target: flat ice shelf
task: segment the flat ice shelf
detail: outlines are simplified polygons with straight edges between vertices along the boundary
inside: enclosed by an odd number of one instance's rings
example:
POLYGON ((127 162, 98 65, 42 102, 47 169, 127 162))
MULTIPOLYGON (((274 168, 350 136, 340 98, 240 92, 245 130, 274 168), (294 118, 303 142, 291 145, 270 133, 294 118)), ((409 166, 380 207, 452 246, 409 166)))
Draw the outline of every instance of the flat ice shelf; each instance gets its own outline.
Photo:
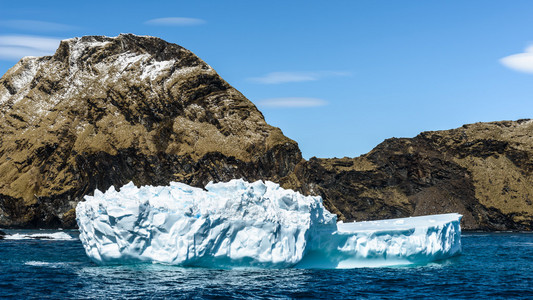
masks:
POLYGON ((460 222, 462 215, 455 213, 383 220, 343 223, 337 223, 337 231, 333 233, 316 248, 308 253, 297 266, 304 268, 342 268, 375 267, 418 264, 425 264, 429 262, 446 259, 461 253, 461 235, 460 222))

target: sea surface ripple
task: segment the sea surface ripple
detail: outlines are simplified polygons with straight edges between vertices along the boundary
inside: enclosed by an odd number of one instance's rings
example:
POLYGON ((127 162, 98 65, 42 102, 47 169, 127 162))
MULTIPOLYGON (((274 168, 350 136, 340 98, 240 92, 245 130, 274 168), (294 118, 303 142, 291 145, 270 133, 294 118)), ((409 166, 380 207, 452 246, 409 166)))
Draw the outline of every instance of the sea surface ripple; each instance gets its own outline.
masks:
MULTIPOLYGON (((533 233, 463 233, 463 254, 450 260, 419 266, 328 270, 312 269, 237 269, 229 270, 189 268, 155 264, 100 266, 91 262, 87 257, 75 231, 64 231, 74 239, 26 239, 0 240, 0 298, 51 299, 63 298, 86 299, 104 299, 108 298, 147 299, 173 298, 196 299, 251 299, 291 299, 295 298, 316 299, 337 299, 382 298, 393 299, 416 298, 454 298, 533 299, 533 233)), ((35 234, 22 231, 7 231, 8 233, 35 234)), ((41 235, 54 232, 40 231, 41 235)))

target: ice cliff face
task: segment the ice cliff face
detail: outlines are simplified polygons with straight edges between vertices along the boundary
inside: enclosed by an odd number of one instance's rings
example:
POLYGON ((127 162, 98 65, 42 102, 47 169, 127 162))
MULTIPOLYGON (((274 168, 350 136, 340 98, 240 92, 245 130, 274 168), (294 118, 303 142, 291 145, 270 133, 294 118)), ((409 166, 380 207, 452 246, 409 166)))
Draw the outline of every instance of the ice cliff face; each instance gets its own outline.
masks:
POLYGON ((336 217, 324 208, 321 197, 304 196, 291 190, 286 190, 271 182, 258 181, 250 184, 242 180, 233 180, 227 183, 208 184, 204 190, 179 183, 164 187, 147 186, 139 188, 130 183, 117 191, 113 188, 104 193, 97 191, 78 204, 77 215, 81 240, 89 257, 99 263, 121 263, 154 262, 186 266, 219 267, 264 267, 343 268, 421 263, 448 258, 461 252, 459 220, 461 216, 457 214, 357 223, 336 223, 336 217))
POLYGON ((227 183, 208 184, 204 190, 175 182, 166 187, 136 187, 131 183, 121 188, 120 193, 111 187, 106 193, 96 192, 94 196, 87 196, 85 202, 79 202, 77 209, 77 218, 81 234, 80 238, 91 258, 98 262, 111 263, 146 261, 192 266, 291 266, 299 262, 310 242, 321 231, 334 232, 336 217, 323 208, 320 197, 304 196, 298 193, 280 188, 276 183, 258 181, 250 184, 241 180, 233 180, 227 183))

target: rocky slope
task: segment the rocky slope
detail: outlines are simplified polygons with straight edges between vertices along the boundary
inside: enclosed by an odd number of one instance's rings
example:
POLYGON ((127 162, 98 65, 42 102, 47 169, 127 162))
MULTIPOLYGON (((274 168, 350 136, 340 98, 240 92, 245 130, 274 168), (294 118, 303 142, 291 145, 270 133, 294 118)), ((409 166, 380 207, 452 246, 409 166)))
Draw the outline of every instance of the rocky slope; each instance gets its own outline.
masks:
POLYGON ((138 185, 166 185, 171 180, 202 187, 209 181, 225 181, 235 178, 272 180, 307 194, 321 194, 327 207, 346 221, 378 219, 449 212, 463 213, 463 228, 491 230, 533 230, 533 122, 527 120, 466 125, 454 130, 423 133, 413 139, 388 139, 367 154, 356 158, 302 160, 298 144, 283 135, 280 129, 268 125, 255 106, 226 82, 208 65, 188 50, 157 38, 124 34, 114 38, 90 36, 62 41, 54 56, 23 59, 0 78, 0 227, 75 227, 74 208, 85 194, 91 194, 96 188, 104 190, 113 185, 117 188, 130 181, 138 185))
POLYGON ((332 211, 340 213, 345 220, 362 220, 412 216, 439 213, 458 212, 464 215, 462 225, 464 229, 499 230, 533 230, 533 120, 520 120, 515 122, 476 123, 451 130, 422 133, 414 138, 388 139, 367 154, 357 158, 323 159, 313 158, 298 165, 292 175, 284 179, 285 186, 299 189, 307 193, 317 193, 323 196, 332 211))
POLYGON ((297 144, 283 135, 280 130, 267 124, 262 115, 251 102, 227 83, 208 65, 188 50, 154 37, 142 37, 126 34, 114 38, 89 36, 62 41, 54 56, 23 59, 0 78, 0 227, 75 227, 74 208, 77 202, 96 188, 107 189, 112 185, 119 186, 131 181, 138 185, 163 185, 172 180, 202 186, 211 180, 222 181, 241 177, 251 180, 266 178, 277 180, 291 172, 302 157, 297 144))

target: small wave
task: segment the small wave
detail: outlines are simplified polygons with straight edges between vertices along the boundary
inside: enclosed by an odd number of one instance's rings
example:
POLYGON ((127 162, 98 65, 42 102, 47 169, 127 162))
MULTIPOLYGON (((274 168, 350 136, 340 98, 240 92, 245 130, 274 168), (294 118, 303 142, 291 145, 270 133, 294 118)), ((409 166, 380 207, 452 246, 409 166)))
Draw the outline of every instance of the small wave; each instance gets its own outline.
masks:
POLYGON ((34 261, 28 261, 24 263, 24 265, 33 266, 47 267, 56 268, 61 267, 65 265, 65 263, 52 262, 34 261))
POLYGON ((506 243, 506 245, 517 246, 533 246, 533 243, 531 242, 516 242, 514 243, 506 243))
POLYGON ((8 235, 4 236, 4 239, 9 240, 19 240, 32 239, 53 240, 74 240, 75 238, 66 233, 62 232, 58 232, 54 233, 43 233, 25 234, 15 233, 17 234, 8 235))

